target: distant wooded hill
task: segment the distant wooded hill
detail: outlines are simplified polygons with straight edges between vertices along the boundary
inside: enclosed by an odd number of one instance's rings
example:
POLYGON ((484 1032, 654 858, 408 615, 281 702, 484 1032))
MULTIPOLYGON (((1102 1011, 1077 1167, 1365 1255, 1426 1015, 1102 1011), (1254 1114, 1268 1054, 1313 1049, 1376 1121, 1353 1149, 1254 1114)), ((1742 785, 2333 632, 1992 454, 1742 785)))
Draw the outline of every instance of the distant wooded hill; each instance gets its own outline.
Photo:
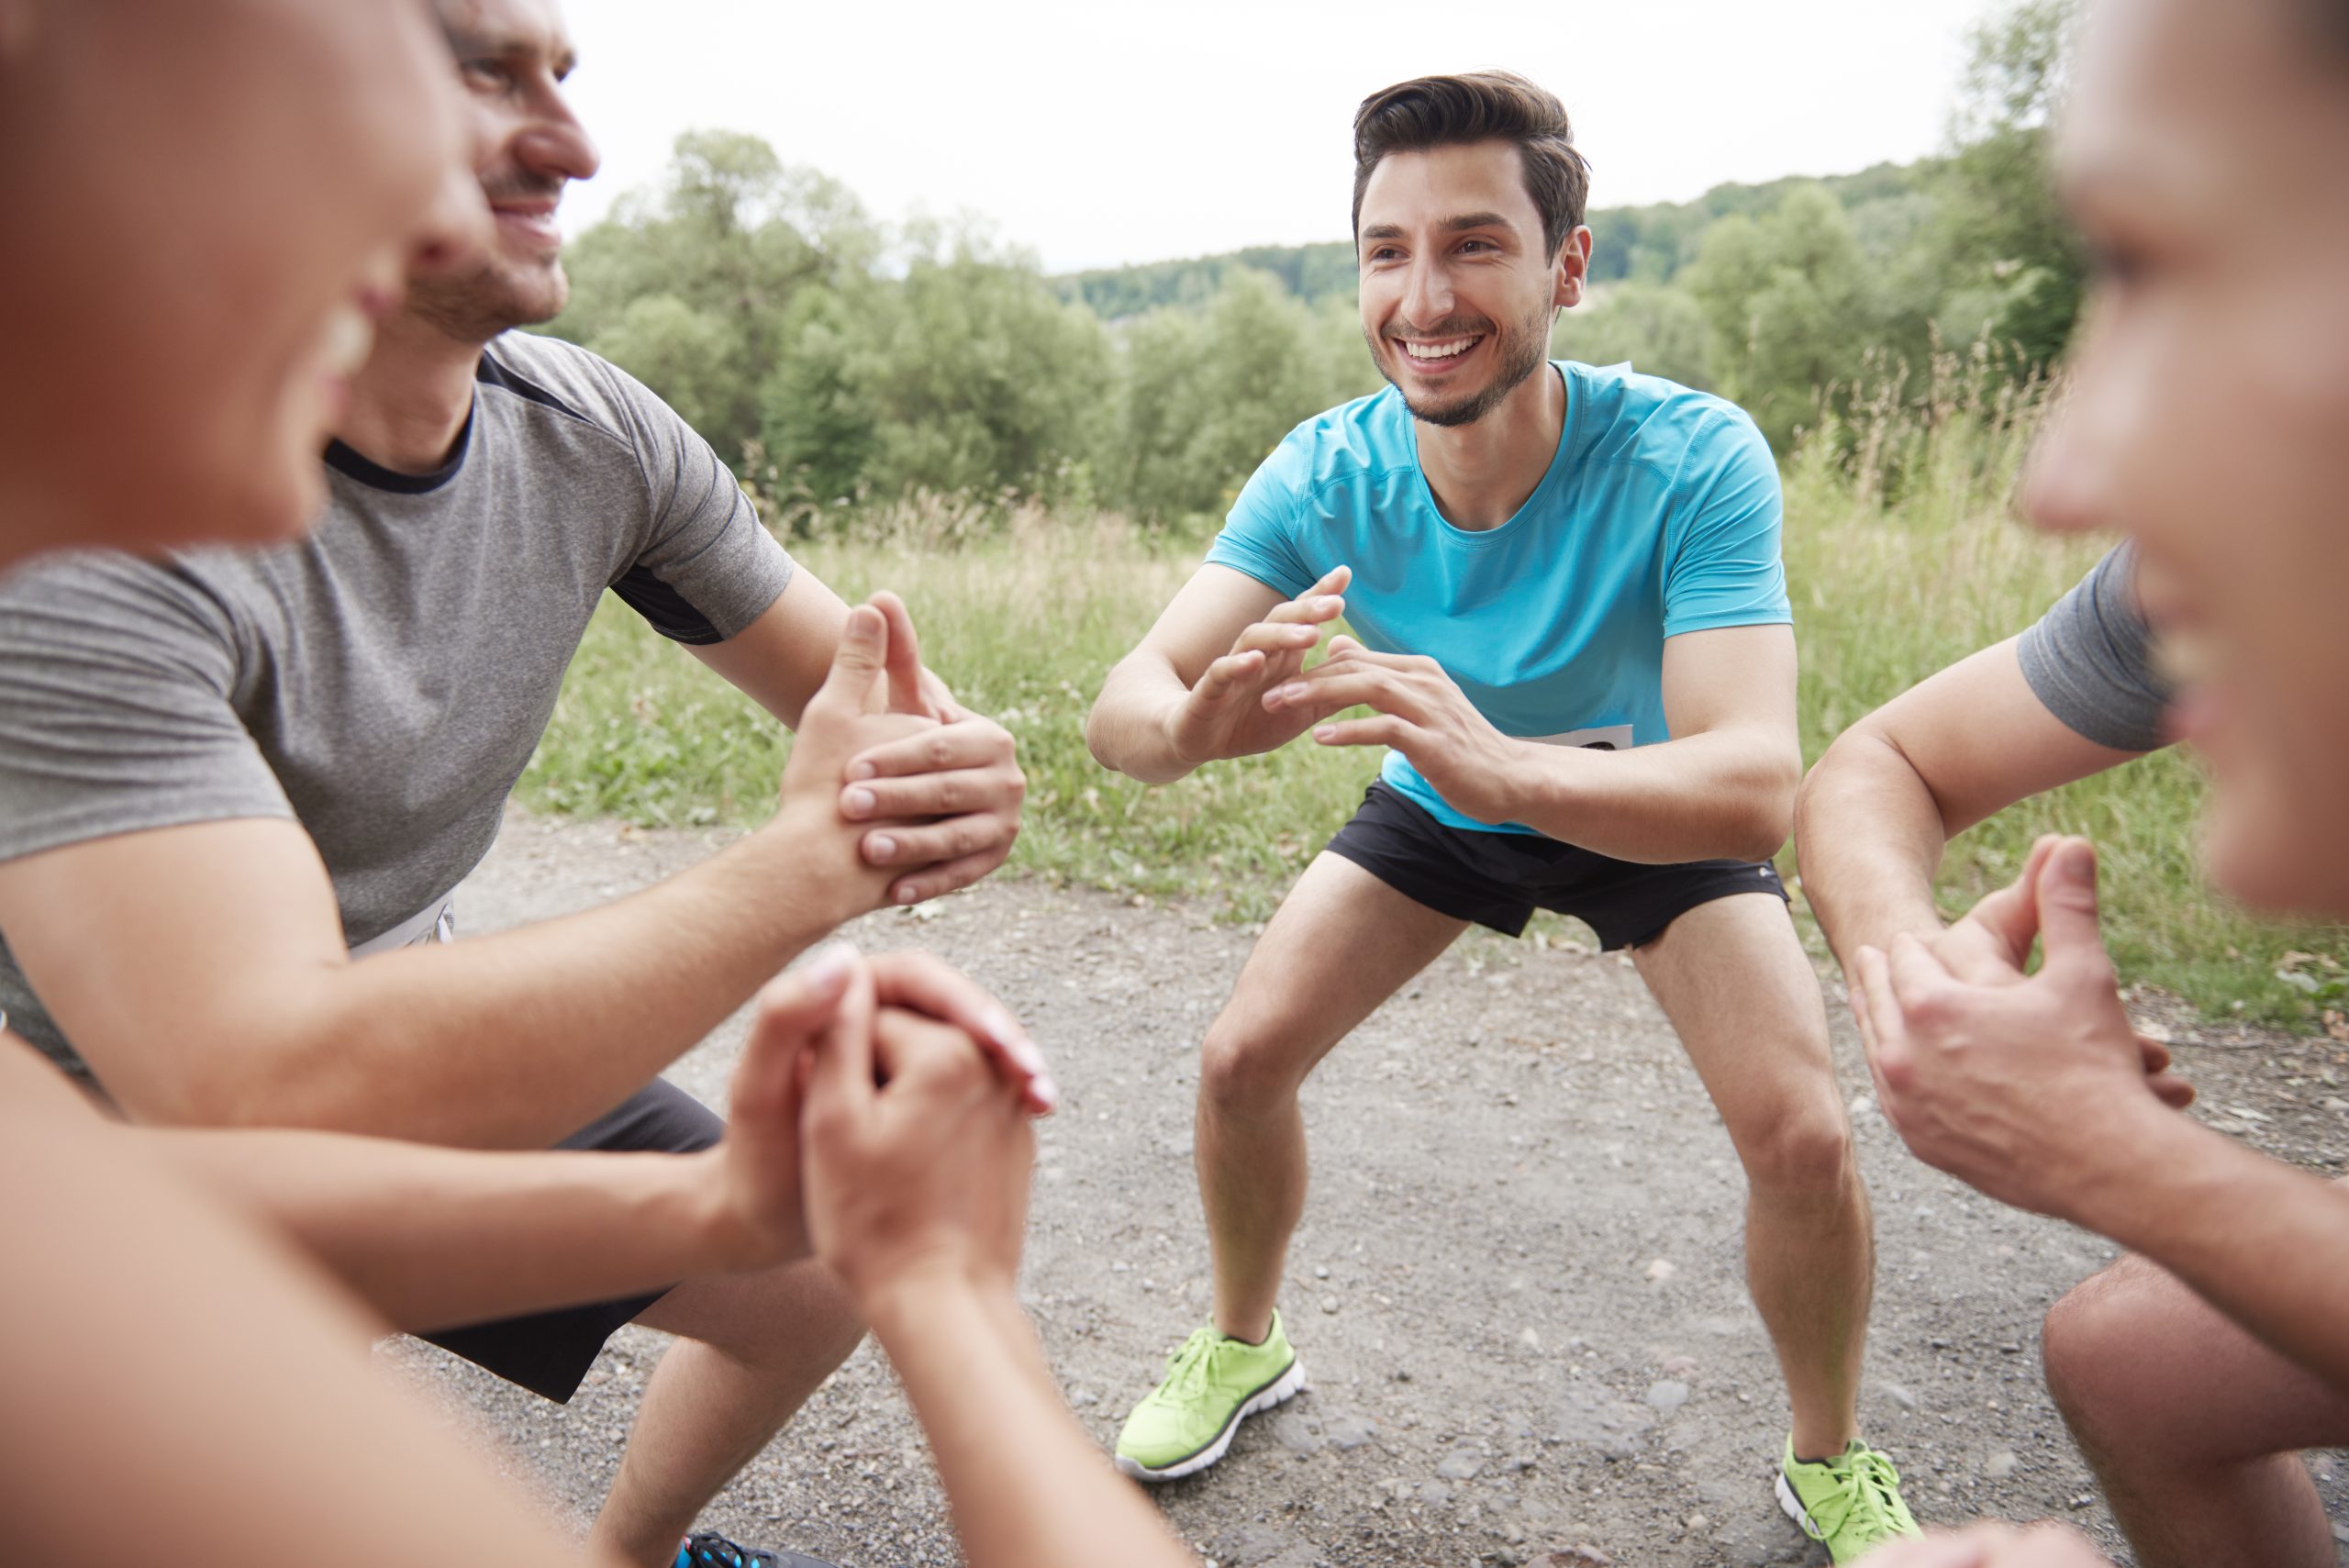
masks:
MULTIPOLYGON (((1821 178, 1789 177, 1757 184, 1723 183, 1693 202, 1594 209, 1587 219, 1594 235, 1591 281, 1669 283, 1697 260, 1703 235, 1714 223, 1734 215, 1754 217, 1776 211, 1798 186, 1818 186, 1836 197, 1858 236, 1904 234, 1925 220, 1945 161, 1931 158, 1906 164, 1881 163, 1857 172, 1821 178)), ((1292 295, 1309 305, 1353 297, 1357 269, 1352 242, 1337 240, 1297 246, 1256 246, 1211 256, 1060 274, 1053 280, 1065 298, 1086 305, 1097 317, 1113 321, 1164 306, 1202 307, 1219 296, 1230 273, 1241 269, 1276 277, 1292 295)))

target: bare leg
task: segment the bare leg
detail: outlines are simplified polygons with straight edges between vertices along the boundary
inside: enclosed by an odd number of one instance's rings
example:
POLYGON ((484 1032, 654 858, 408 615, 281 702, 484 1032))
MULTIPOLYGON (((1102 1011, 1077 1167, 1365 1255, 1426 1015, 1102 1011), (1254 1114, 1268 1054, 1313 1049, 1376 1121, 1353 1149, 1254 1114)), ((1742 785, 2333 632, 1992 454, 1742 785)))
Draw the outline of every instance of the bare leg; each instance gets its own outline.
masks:
POLYGON ((1214 1322, 1221 1332, 1254 1342, 1269 1332, 1290 1237, 1302 1213, 1307 1184, 1307 1146, 1297 1093, 1312 1068, 1339 1040, 1452 942, 1466 924, 1416 903, 1344 858, 1323 852, 1308 866, 1251 953, 1230 1001, 1208 1031, 1203 1049, 1194 1149, 1215 1262, 1214 1322))
POLYGON ((2338 1553, 2324 1508, 2297 1451, 2349 1443, 2349 1399, 2250 1336, 2169 1273, 2142 1259, 2129 1258, 2076 1287, 2048 1312, 2043 1342, 2049 1387, 2145 1568, 2332 1568, 2338 1553))
POLYGON ((1759 893, 1720 899, 1690 909, 1634 957, 1643 977, 1665 1011, 1727 1126, 1748 1178, 1746 1253, 1749 1287, 1769 1333, 1789 1393, 1796 1454, 1810 1460, 1839 1454, 1857 1433, 1856 1396, 1873 1283, 1872 1218, 1833 1070, 1820 987, 1779 898, 1759 893))
POLYGON ((651 1375, 618 1475, 590 1539, 619 1558, 649 1567, 669 1564, 696 1518, 724 1485, 758 1453, 856 1345, 864 1331, 847 1292, 821 1265, 811 1261, 749 1275, 696 1281, 676 1288, 648 1310, 640 1322, 680 1335, 651 1375))

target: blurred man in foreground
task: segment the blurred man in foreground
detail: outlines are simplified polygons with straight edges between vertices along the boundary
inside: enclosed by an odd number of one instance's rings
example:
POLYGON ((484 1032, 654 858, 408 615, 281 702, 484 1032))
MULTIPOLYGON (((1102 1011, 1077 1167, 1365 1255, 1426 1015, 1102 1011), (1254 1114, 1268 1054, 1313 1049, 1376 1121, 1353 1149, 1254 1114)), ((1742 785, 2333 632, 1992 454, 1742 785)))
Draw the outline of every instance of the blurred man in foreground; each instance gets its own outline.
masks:
MULTIPOLYGON (((2349 477, 2349 279, 2338 263, 2349 236, 2349 7, 2335 0, 2268 0, 2218 9, 2186 0, 2107 0, 2091 14, 2059 162, 2067 199, 2102 271, 2069 399, 2033 467, 2028 506, 2051 528, 2125 528, 2133 539, 2154 631, 2180 651, 2175 730, 2208 758, 2214 776, 2206 851, 2214 880, 2244 900, 2278 912, 2349 916, 2349 824, 2338 798, 2349 764, 2349 631, 2336 602, 2349 562, 2338 497, 2349 477)), ((2097 929, 2095 852, 2083 840, 2043 842, 2014 887, 1993 896, 1970 963, 1909 931, 1850 950, 1854 998, 1889 1118, 1920 1156, 2000 1199, 2095 1229, 2139 1252, 2076 1290, 2050 1312, 2044 1339, 2049 1382, 2144 1568, 2309 1568, 2335 1562, 2338 1545, 2297 1450, 2349 1442, 2349 1195, 2171 1112, 2128 1021, 2097 929), (2045 949, 2036 975, 2021 967, 2034 934, 2045 949)), ((1883 1568, 2093 1562, 2077 1537, 1986 1534, 1887 1552, 1883 1568)), ((1813 809, 1807 831, 1823 840, 1846 826, 1813 809)))

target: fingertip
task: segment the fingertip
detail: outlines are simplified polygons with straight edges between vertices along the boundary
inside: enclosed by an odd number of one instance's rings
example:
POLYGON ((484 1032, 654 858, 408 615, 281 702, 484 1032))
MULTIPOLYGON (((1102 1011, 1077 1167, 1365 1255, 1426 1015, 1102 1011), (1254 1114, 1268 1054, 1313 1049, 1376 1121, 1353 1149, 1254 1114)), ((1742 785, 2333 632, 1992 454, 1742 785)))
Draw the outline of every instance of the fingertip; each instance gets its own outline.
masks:
POLYGON ((855 970, 860 955, 854 945, 844 940, 834 940, 818 948, 798 972, 798 980, 810 995, 819 999, 829 999, 843 992, 855 970))
POLYGON ((878 768, 869 761, 859 760, 852 763, 848 769, 846 776, 851 782, 859 782, 869 781, 878 775, 878 768))

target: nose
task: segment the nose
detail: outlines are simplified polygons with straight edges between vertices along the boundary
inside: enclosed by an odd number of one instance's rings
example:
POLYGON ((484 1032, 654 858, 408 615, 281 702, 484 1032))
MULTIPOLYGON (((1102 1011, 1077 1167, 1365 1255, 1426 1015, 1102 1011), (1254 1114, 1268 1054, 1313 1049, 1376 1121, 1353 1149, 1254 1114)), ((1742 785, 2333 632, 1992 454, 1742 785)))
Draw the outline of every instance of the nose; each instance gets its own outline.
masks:
POLYGON ((514 154, 523 166, 537 173, 570 180, 591 179, 600 167, 600 152, 558 87, 550 86, 541 94, 537 114, 517 139, 514 154))
POLYGON ((1400 303, 1404 319, 1409 324, 1422 328, 1433 327, 1452 315, 1454 297, 1447 270, 1440 258, 1416 254, 1409 263, 1404 295, 1400 303))
POLYGON ((2027 517, 2041 530, 2052 533, 2093 532, 2114 526, 2108 499, 2110 473, 2099 453, 2095 412, 2077 394, 2044 428, 2029 458, 2019 499, 2027 517))
POLYGON ((439 276, 462 272, 478 262, 485 252, 491 230, 491 219, 479 179, 472 168, 452 162, 447 170, 408 248, 408 273, 411 278, 439 276))

